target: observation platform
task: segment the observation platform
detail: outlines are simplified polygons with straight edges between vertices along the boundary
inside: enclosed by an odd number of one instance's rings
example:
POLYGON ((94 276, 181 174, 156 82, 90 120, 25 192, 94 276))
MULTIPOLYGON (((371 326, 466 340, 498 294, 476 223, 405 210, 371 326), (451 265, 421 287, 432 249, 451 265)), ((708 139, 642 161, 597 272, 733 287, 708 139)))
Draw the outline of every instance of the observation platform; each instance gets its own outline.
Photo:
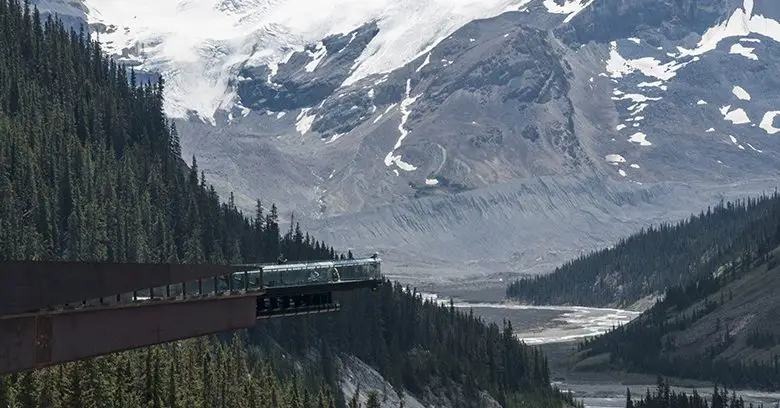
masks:
POLYGON ((339 311, 339 304, 332 298, 335 292, 367 288, 375 290, 383 281, 380 258, 283 264, 209 265, 165 264, 130 264, 75 262, 0 262, 0 374, 12 373, 161 343, 254 326, 258 319, 339 311))

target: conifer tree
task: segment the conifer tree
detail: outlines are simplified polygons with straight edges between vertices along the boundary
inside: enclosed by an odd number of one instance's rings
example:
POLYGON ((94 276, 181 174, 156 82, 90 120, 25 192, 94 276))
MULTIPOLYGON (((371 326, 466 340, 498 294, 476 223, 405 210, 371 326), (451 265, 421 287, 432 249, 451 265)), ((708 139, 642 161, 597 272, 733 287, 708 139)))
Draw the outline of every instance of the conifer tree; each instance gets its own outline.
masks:
POLYGON ((347 406, 349 408, 361 408, 360 399, 359 400, 360 394, 360 385, 358 385, 354 393, 347 406))
POLYGON ((379 395, 377 392, 372 390, 367 395, 366 408, 380 408, 381 406, 379 395))

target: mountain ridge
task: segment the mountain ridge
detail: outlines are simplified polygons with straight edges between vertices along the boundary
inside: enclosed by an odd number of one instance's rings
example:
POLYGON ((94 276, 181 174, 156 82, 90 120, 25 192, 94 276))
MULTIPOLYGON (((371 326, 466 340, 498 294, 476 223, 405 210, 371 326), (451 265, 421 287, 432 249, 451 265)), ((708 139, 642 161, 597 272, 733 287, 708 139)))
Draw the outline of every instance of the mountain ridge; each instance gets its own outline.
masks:
POLYGON ((766 253, 767 247, 779 244, 775 229, 780 200, 776 189, 774 194, 745 200, 722 202, 674 224, 666 223, 648 228, 621 240, 618 244, 584 255, 557 268, 551 274, 518 280, 507 288, 507 296, 524 301, 547 304, 574 304, 596 306, 613 305, 626 306, 646 297, 662 295, 668 287, 683 286, 709 275, 742 257, 754 258, 754 252, 766 253))
MULTIPOLYGON (((527 0, 465 7, 458 23, 448 22, 448 33, 406 53, 392 68, 348 81, 361 57, 371 54, 372 44, 391 34, 387 20, 355 17, 379 3, 353 9, 354 24, 332 35, 298 41, 275 60, 228 58, 231 48, 218 41, 205 49, 222 55, 207 67, 180 72, 204 81, 204 98, 234 86, 241 103, 232 107, 224 105, 212 122, 198 117, 199 102, 193 100, 184 119, 177 119, 184 157, 196 154, 207 177, 223 195, 235 190, 237 206, 252 212, 255 196, 272 194, 273 201, 288 203, 296 219, 314 227, 321 236, 346 244, 345 232, 365 224, 377 226, 368 236, 389 236, 361 249, 393 252, 392 263, 412 277, 430 265, 457 272, 460 262, 478 260, 486 247, 492 258, 514 259, 517 252, 528 252, 524 261, 498 262, 491 272, 545 272, 592 246, 573 225, 587 225, 594 213, 611 222, 613 231, 600 232, 596 241, 607 245, 643 226, 680 217, 717 202, 719 196, 737 197, 774 189, 780 169, 780 142, 774 135, 780 113, 780 79, 769 73, 780 57, 778 46, 780 7, 771 2, 714 0, 650 2, 527 0), (419 225, 440 223, 436 209, 459 200, 460 193, 492 202, 496 191, 525 183, 544 189, 538 178, 557 178, 562 185, 592 178, 600 180, 571 187, 582 193, 580 213, 567 210, 571 196, 552 193, 545 197, 550 208, 562 208, 556 216, 552 210, 531 221, 520 214, 505 217, 507 233, 520 230, 528 238, 551 236, 552 245, 524 251, 521 239, 498 240, 476 217, 464 231, 481 231, 479 235, 465 233, 434 251, 421 251, 418 244, 429 241, 422 230, 393 234, 395 215, 387 215, 386 205, 400 205, 402 216, 419 225), (626 210, 599 193, 616 182, 642 196, 650 186, 687 184, 684 209, 672 196, 657 197, 651 205, 668 208, 666 216, 648 216, 640 205, 628 218, 626 210), (236 64, 236 78, 211 82, 225 60, 236 64), (534 267, 534 261, 550 252, 563 254, 545 268, 534 267), (556 217, 562 214, 572 218, 563 224, 556 217)), ((110 44, 107 49, 142 72, 150 66, 141 57, 164 50, 164 37, 156 43, 136 48, 110 44)), ((235 2, 225 4, 224 21, 230 22, 253 7, 290 7, 286 2, 235 2)), ((282 37, 263 44, 263 33, 241 54, 276 52, 282 37)), ((427 4, 405 10, 409 31, 425 16, 427 4)), ((108 43, 108 20, 93 34, 108 43)), ((128 24, 131 34, 110 34, 132 42, 133 27, 156 22, 128 24)), ((478 206, 452 210, 482 216, 478 206)), ((510 202, 496 208, 499 213, 515 208, 510 202)), ((165 58, 150 59, 155 64, 165 64, 165 58)), ((187 21, 185 10, 175 21, 187 21)), ((270 29, 283 32, 282 26, 269 25, 270 29)), ((208 7, 208 1, 191 7, 208 7)), ((200 84, 188 90, 200 92, 200 84)))
MULTIPOLYGON (((12 260, 179 264, 254 264, 272 262, 282 256, 290 262, 337 258, 337 251, 295 226, 282 233, 275 204, 266 212, 260 205, 249 216, 239 210, 230 196, 224 204, 203 178, 195 158, 189 168, 181 159, 179 132, 163 114, 165 80, 139 85, 131 72, 101 53, 97 43, 66 29, 62 21, 42 20, 19 0, 0 0, 0 76, 10 84, 7 91, 0 94, 0 261, 12 260)), ((355 354, 379 372, 398 390, 414 388, 419 397, 443 406, 480 407, 494 398, 507 408, 522 406, 559 407, 573 402, 550 385, 547 365, 539 351, 515 339, 512 330, 422 298, 418 293, 386 280, 374 289, 334 294, 341 306, 339 313, 263 320, 248 330, 157 346, 0 377, 0 405, 24 408, 39 406, 203 406, 345 407, 338 357, 355 354), (314 349, 320 352, 319 364, 302 366, 303 356, 314 349), (289 351, 276 359, 266 357, 281 345, 289 351)), ((371 407, 381 406, 373 393, 371 407)))

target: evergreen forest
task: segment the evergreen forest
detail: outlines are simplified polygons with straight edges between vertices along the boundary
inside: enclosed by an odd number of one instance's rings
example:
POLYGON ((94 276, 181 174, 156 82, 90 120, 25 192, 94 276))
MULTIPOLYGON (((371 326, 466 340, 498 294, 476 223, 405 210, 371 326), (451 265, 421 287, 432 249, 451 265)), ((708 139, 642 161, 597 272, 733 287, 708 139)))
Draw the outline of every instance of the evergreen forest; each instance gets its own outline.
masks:
POLYGON ((601 336, 580 343, 581 358, 594 358, 608 354, 610 365, 615 368, 674 377, 705 380, 731 387, 770 390, 780 389, 780 348, 777 343, 776 306, 772 297, 772 288, 777 287, 778 264, 776 251, 766 252, 761 251, 748 258, 738 258, 717 274, 706 276, 688 284, 668 288, 664 297, 638 318, 601 336))
MULTIPOLYGON (((255 214, 242 214, 231 197, 221 200, 200 171, 195 157, 188 166, 182 159, 178 131, 163 113, 164 78, 154 83, 137 83, 136 75, 103 55, 100 46, 83 31, 66 30, 61 22, 49 17, 43 22, 37 10, 15 0, 0 0, 0 247, 0 260, 65 260, 166 263, 243 263, 272 261, 282 254, 290 261, 342 257, 334 249, 303 232, 299 225, 280 232, 278 207, 258 200, 255 214)), ((342 311, 331 315, 283 319, 262 323, 251 330, 142 349, 0 378, 0 407, 64 407, 376 407, 384 396, 374 392, 344 396, 339 375, 344 355, 352 353, 382 373, 393 386, 423 397, 451 401, 455 406, 478 407, 485 391, 506 407, 556 407, 573 402, 550 386, 546 359, 537 349, 525 346, 512 335, 511 323, 490 326, 472 315, 423 300, 411 289, 387 282, 376 293, 360 291, 341 295, 342 311)))
POLYGON ((627 392, 626 403, 625 408, 762 408, 764 405, 756 406, 752 403, 745 403, 742 397, 738 397, 733 390, 730 395, 726 388, 721 388, 715 386, 709 399, 703 397, 695 390, 689 395, 684 392, 676 392, 671 390, 668 382, 659 377, 657 388, 652 392, 648 389, 645 395, 638 400, 633 400, 629 389, 627 392))
POLYGON ((664 224, 643 229, 638 233, 622 240, 612 247, 588 254, 563 265, 550 274, 517 280, 509 285, 506 293, 509 298, 533 304, 576 305, 585 306, 628 306, 645 297, 663 294, 667 288, 687 284, 718 269, 721 265, 741 256, 752 257, 757 253, 765 253, 780 241, 780 196, 776 193, 734 202, 722 203, 676 224, 664 224))

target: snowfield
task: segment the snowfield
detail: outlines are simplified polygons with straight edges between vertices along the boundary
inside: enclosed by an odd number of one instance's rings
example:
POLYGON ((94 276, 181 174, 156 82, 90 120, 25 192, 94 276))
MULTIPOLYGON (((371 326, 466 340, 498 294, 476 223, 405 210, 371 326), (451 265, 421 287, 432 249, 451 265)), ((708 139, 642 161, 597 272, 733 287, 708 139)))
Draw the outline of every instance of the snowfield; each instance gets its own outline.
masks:
MULTIPOLYGON (((379 31, 358 59, 344 85, 348 85, 364 77, 393 70, 428 52, 442 40, 472 20, 497 16, 508 9, 526 4, 527 0, 202 0, 134 0, 131 8, 126 3, 113 0, 86 0, 89 23, 103 23, 111 28, 104 33, 94 34, 104 45, 108 52, 116 54, 140 54, 142 63, 137 69, 160 72, 168 81, 165 112, 171 117, 182 118, 194 110, 202 119, 212 122, 216 109, 232 107, 236 97, 228 82, 244 64, 251 66, 268 65, 272 70, 296 51, 302 51, 305 45, 316 43, 330 35, 347 33, 371 21, 377 21, 379 31)), ((577 10, 556 10, 559 14, 577 10)))

